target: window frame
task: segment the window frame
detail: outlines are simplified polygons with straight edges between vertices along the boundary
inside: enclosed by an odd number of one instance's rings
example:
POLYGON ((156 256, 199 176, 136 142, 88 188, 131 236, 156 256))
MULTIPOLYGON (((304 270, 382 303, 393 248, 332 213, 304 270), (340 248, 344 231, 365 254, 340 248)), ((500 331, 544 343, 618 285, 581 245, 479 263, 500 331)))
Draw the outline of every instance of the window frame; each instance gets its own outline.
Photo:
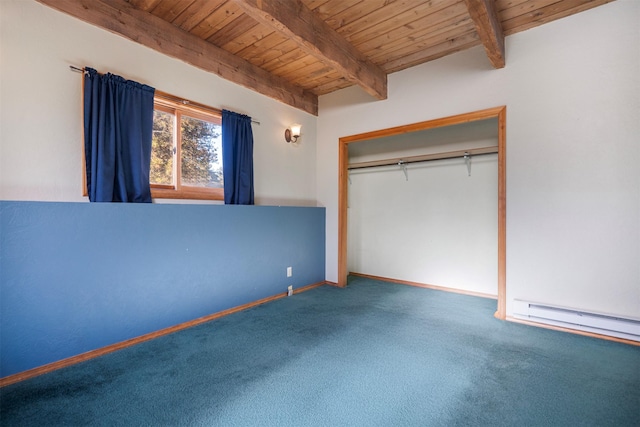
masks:
POLYGON ((201 104, 182 99, 156 90, 154 98, 154 111, 161 111, 175 115, 174 136, 175 143, 173 157, 173 169, 175 177, 175 185, 157 184, 150 184, 152 199, 183 199, 224 201, 224 188, 207 188, 182 185, 181 178, 181 153, 182 137, 180 129, 180 120, 183 115, 195 119, 221 124, 223 114, 220 110, 201 104))

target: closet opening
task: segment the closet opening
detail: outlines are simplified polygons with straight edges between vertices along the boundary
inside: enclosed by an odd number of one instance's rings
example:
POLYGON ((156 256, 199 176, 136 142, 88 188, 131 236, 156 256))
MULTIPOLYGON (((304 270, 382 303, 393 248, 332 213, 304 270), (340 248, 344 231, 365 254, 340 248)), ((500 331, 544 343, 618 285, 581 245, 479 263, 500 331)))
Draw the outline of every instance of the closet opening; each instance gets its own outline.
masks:
MULTIPOLYGON (((497 214, 497 218, 489 219, 497 221, 497 309, 494 317, 505 319, 506 313, 506 106, 489 109, 344 137, 339 139, 339 183, 338 286, 346 286, 349 269, 348 259, 349 255, 349 193, 350 169, 353 173, 354 182, 358 174, 362 175, 371 170, 372 174, 385 175, 382 185, 390 177, 394 180, 409 181, 413 178, 420 179, 420 174, 430 169, 437 172, 438 167, 426 167, 427 163, 438 160, 438 164, 454 163, 462 166, 461 175, 473 174, 475 165, 477 174, 483 174, 483 161, 490 162, 493 155, 493 168, 497 154, 497 211, 494 205, 490 211, 492 216, 497 214), (418 135, 429 135, 429 131, 446 137, 440 147, 427 147, 427 153, 422 146, 417 152, 414 141, 418 135), (480 134, 473 145, 466 145, 450 135, 460 134, 466 128, 480 134), (349 145, 368 140, 369 144, 349 145), (384 152, 389 152, 393 154, 385 157, 384 152), (488 135, 483 141, 482 135, 488 135), (368 150, 359 150, 366 146, 368 150), (368 157, 365 153, 373 154, 368 157)), ((382 187, 379 198, 400 196, 393 191, 386 193, 382 187)), ((410 229, 404 231, 410 236, 410 229)), ((416 182, 406 183, 415 186, 416 182)), ((483 292, 489 294, 494 292, 483 292)))

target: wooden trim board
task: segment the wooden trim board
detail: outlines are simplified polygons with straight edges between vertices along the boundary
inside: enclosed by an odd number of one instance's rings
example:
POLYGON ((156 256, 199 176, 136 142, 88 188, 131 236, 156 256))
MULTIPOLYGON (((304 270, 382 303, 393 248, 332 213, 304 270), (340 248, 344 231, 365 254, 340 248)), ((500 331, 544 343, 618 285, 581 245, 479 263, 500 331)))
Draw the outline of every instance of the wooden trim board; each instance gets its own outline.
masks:
MULTIPOLYGON (((269 297, 231 308, 160 330, 127 340, 116 343, 38 367, 14 374, 0 379, 0 388, 82 362, 86 361, 147 341, 176 332, 198 325, 232 314, 252 308, 269 302, 287 297, 287 292, 283 292, 269 297)), ((294 294, 301 293, 329 283, 330 282, 323 281, 294 289, 294 294)))
MULTIPOLYGON (((505 320, 510 322, 548 329, 606 340, 637 346, 640 346, 640 342, 601 334, 563 327, 519 319, 507 315, 505 320)), ((398 284, 455 293, 472 296, 493 299, 497 299, 496 295, 486 294, 433 285, 395 279, 376 276, 352 272, 349 275, 361 277, 398 284)))
POLYGON ((494 316, 499 319, 506 320, 506 162, 506 107, 503 107, 498 113, 498 301, 497 310, 494 316))
POLYGON ((496 317, 502 320, 506 320, 506 105, 417 123, 416 123, 339 138, 339 149, 338 204, 338 286, 343 287, 347 284, 347 243, 348 172, 349 157, 348 152, 348 144, 378 138, 403 134, 411 132, 438 128, 494 118, 498 119, 498 265, 498 289, 496 317))
POLYGON ((617 342, 636 346, 640 346, 640 342, 627 339, 621 338, 574 329, 558 326, 518 319, 507 315, 506 320, 514 323, 518 323, 530 326, 554 330, 569 333, 617 342))
POLYGON ((447 287, 416 282, 396 279, 383 277, 364 274, 360 273, 350 272, 349 275, 372 279, 373 280, 383 281, 398 284, 411 286, 448 292, 490 299, 497 299, 497 295, 483 293, 458 289, 447 287))

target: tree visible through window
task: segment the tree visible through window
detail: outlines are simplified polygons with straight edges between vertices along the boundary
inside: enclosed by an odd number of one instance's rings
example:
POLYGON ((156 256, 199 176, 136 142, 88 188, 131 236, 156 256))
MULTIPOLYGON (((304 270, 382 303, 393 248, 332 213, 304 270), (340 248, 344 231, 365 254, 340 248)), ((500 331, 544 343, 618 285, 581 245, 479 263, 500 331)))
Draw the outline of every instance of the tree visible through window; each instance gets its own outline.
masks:
POLYGON ((223 184, 221 156, 221 126, 206 121, 183 116, 181 122, 182 144, 182 153, 181 174, 183 185, 203 187, 214 187, 221 188, 223 184))
POLYGON ((150 182, 154 184, 173 185, 173 151, 174 144, 173 140, 174 130, 174 116, 166 112, 155 110, 154 115, 153 127, 152 150, 150 177, 150 182))
POLYGON ((178 198, 199 198, 222 199, 223 185, 221 134, 221 118, 215 111, 206 111, 201 107, 192 107, 191 103, 179 103, 173 100, 156 99, 154 118, 150 180, 155 197, 178 198))

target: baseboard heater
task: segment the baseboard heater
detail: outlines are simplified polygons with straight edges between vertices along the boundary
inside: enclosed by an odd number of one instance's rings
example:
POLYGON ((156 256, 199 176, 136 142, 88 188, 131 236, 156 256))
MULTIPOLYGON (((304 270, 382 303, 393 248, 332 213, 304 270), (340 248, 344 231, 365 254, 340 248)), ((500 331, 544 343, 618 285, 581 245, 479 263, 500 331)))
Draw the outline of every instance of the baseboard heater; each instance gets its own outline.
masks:
POLYGON ((632 340, 640 342, 640 320, 593 313, 519 300, 514 300, 514 318, 552 325, 632 340))

